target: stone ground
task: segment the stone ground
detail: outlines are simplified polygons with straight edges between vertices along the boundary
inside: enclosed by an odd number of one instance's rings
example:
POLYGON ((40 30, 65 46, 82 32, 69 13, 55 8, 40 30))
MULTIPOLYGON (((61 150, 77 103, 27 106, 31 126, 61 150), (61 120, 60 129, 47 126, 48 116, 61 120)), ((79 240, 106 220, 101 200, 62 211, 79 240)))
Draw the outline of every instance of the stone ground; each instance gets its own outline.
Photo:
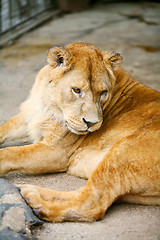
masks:
MULTIPOLYGON (((32 85, 35 77, 40 68, 46 64, 46 59, 47 51, 51 46, 58 45, 62 46, 72 42, 80 41, 92 43, 104 50, 113 50, 121 52, 124 57, 124 68, 128 70, 132 75, 145 84, 155 89, 160 90, 160 4, 151 2, 141 2, 139 3, 123 3, 101 4, 93 6, 92 8, 78 13, 66 14, 49 22, 42 26, 26 34, 22 37, 13 45, 0 51, 0 121, 1 123, 9 118, 18 112, 19 104, 25 100, 32 85)), ((160 239, 160 208, 156 206, 146 206, 121 204, 111 206, 107 212, 103 220, 92 223, 64 223, 58 224, 44 223, 43 227, 38 227, 33 229, 34 239, 41 240, 52 240, 63 239, 70 240, 74 239, 97 240, 101 239, 114 240, 156 240, 160 239)), ((85 180, 70 176, 64 173, 56 174, 35 175, 29 176, 16 173, 10 173, 4 177, 12 183, 21 184, 25 183, 48 187, 58 190, 70 190, 77 189, 85 184, 85 180)))

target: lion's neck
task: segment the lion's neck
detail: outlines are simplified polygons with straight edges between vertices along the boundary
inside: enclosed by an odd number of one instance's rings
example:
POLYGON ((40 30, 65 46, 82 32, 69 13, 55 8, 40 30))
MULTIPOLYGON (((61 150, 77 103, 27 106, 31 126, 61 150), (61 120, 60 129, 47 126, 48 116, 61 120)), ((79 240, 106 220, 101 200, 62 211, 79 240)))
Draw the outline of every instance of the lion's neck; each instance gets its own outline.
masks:
POLYGON ((160 101, 160 93, 146 86, 145 86, 141 83, 133 78, 128 72, 121 68, 115 72, 116 82, 113 90, 113 94, 111 99, 109 103, 104 112, 104 116, 108 118, 107 115, 111 119, 113 119, 117 114, 133 110, 135 107, 154 101, 160 101))
POLYGON ((143 85, 132 77, 128 72, 123 69, 119 69, 119 70, 115 72, 116 80, 115 86, 113 91, 113 95, 108 106, 107 106, 105 111, 104 114, 105 116, 109 115, 111 119, 112 118, 122 111, 126 111, 134 107, 136 103, 136 99, 132 97, 137 89, 143 86, 143 85))

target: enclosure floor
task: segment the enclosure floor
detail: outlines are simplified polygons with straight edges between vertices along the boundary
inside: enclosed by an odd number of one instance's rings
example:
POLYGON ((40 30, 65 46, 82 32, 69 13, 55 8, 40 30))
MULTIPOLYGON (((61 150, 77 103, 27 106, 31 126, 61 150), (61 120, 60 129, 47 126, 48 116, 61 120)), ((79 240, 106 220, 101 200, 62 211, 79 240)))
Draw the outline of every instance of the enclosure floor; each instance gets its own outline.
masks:
MULTIPOLYGON (((0 122, 5 121, 18 112, 19 105, 27 96, 37 73, 46 63, 47 50, 52 46, 57 45, 63 46, 71 42, 82 41, 92 43, 104 50, 114 50, 122 53, 124 60, 123 67, 129 71, 132 75, 145 84, 155 89, 160 90, 160 5, 155 3, 116 3, 114 4, 104 4, 97 5, 88 10, 77 13, 67 14, 55 20, 51 21, 27 34, 22 37, 10 47, 1 50, 0 55, 0 122)), ((160 239, 160 207, 121 204, 112 206, 107 212, 103 220, 92 223, 68 223, 56 224, 44 223, 43 227, 37 227, 33 230, 34 238, 38 240, 59 240, 63 239, 70 240, 74 239, 97 240, 156 240, 160 239)), ((85 184, 86 181, 66 174, 57 174, 35 175, 29 176, 16 173, 10 173, 4 177, 12 183, 29 184, 33 184, 58 190, 70 190, 77 189, 85 184)))

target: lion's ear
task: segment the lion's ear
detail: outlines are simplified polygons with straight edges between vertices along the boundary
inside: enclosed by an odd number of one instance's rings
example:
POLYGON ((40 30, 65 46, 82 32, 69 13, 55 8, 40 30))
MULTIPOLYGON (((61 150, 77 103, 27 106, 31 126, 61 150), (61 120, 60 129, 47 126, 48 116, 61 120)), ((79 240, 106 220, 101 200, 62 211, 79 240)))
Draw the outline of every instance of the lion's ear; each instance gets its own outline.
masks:
POLYGON ((119 53, 113 51, 111 52, 104 52, 104 59, 107 64, 114 70, 116 70, 121 66, 123 59, 122 55, 119 53))
POLYGON ((60 66, 64 67, 69 68, 72 62, 73 57, 72 55, 66 48, 60 47, 54 46, 56 47, 52 47, 48 52, 48 58, 47 60, 49 64, 53 67, 57 67, 60 66))

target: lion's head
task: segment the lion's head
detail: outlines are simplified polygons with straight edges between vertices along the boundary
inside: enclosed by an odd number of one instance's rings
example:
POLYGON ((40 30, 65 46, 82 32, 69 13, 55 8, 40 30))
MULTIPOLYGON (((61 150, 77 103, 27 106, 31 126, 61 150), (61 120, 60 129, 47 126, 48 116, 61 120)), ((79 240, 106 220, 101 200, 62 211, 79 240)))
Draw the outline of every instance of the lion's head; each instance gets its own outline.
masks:
POLYGON ((58 121, 60 121, 66 124, 69 130, 77 134, 85 134, 99 129, 103 121, 103 110, 107 105, 110 99, 113 86, 115 81, 114 72, 120 65, 122 58, 119 53, 111 52, 103 52, 93 45, 82 43, 74 43, 64 47, 54 47, 49 50, 48 57, 47 76, 48 74, 47 83, 47 91, 46 104, 50 104, 50 107, 54 107, 55 115, 58 121))

